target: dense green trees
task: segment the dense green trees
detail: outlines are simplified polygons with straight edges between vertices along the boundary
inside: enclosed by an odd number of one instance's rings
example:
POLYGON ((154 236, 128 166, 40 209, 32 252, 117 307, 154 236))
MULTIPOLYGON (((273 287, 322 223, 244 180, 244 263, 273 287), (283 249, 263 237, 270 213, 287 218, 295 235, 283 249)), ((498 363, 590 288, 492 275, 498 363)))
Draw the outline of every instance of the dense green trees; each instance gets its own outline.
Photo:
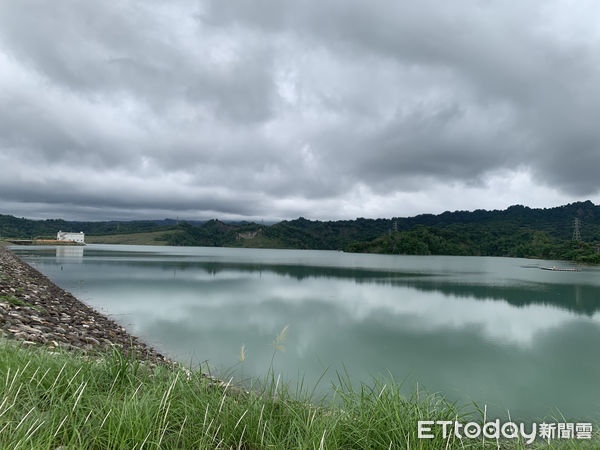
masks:
POLYGON ((473 224, 468 225, 441 227, 429 227, 417 226, 414 230, 392 233, 368 242, 353 242, 346 247, 346 251, 393 254, 427 255, 434 254, 457 255, 526 257, 548 259, 564 259, 590 263, 600 263, 600 254, 592 243, 560 239, 552 237, 546 232, 526 228, 482 226, 473 224))
POLYGON ((487 210, 445 212, 438 215, 426 214, 408 218, 343 220, 339 221, 314 221, 301 218, 266 226, 248 222, 228 223, 217 220, 202 222, 176 224, 174 220, 121 222, 69 222, 61 220, 35 221, 0 215, 0 236, 27 238, 38 236, 52 236, 59 230, 83 231, 90 235, 100 235, 172 230, 165 238, 170 245, 229 246, 338 250, 395 254, 437 254, 530 257, 553 259, 566 259, 600 264, 600 255, 594 245, 600 241, 600 207, 586 201, 548 209, 533 209, 520 205, 512 206, 505 210, 487 210), (582 242, 571 241, 575 217, 580 218, 582 242))
POLYGON ((119 222, 115 221, 93 222, 67 221, 60 219, 33 220, 0 214, 0 237, 19 238, 30 239, 41 236, 50 237, 56 237, 56 233, 61 230, 78 232, 82 231, 87 234, 92 235, 124 234, 157 231, 170 229, 175 225, 175 220, 161 220, 129 221, 119 222))

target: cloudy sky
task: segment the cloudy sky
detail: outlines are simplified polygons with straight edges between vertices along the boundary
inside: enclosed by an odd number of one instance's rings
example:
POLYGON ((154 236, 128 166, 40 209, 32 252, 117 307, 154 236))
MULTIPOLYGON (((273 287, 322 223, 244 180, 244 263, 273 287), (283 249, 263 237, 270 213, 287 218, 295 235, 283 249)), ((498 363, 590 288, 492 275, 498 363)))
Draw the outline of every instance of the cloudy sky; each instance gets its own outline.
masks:
POLYGON ((586 198, 600 204, 600 6, 597 1, 436 1, 360 0, 150 1, 98 1, 66 0, 47 2, 23 0, 0 2, 0 213, 36 218, 61 217, 72 219, 207 218, 274 220, 302 216, 315 219, 403 216, 457 209, 504 208, 514 203, 543 208, 586 198))

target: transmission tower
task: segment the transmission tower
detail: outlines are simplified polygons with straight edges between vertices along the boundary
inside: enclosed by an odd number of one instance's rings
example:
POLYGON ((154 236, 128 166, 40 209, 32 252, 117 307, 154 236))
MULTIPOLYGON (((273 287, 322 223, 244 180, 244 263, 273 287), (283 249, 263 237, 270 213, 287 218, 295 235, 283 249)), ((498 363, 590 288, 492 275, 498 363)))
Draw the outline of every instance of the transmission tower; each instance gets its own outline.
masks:
POLYGON ((389 235, 391 236, 393 232, 397 232, 398 230, 398 224, 397 220, 393 220, 392 222, 392 226, 389 230, 389 235))
POLYGON ((579 218, 575 218, 574 221, 574 226, 573 235, 572 239, 575 241, 581 241, 580 227, 581 223, 580 219, 579 218))

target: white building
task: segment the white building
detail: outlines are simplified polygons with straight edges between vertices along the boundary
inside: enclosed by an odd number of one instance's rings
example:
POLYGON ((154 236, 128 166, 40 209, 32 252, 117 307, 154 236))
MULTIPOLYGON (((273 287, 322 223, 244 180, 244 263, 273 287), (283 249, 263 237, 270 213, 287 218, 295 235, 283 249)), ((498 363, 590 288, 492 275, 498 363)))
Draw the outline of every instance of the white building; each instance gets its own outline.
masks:
POLYGON ((82 232, 77 233, 71 232, 65 232, 59 231, 57 234, 57 240, 60 241, 70 241, 80 243, 84 243, 84 233, 82 232))

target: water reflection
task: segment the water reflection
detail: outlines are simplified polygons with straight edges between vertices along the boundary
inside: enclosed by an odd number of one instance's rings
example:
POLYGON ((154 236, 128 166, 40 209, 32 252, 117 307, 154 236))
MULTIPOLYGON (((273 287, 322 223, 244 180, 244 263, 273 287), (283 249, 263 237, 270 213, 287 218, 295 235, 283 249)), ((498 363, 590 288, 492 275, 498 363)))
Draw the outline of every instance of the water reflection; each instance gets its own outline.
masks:
POLYGON ((592 267, 581 273, 554 273, 523 267, 523 261, 498 258, 374 258, 370 255, 340 255, 335 252, 316 253, 209 249, 186 250, 186 254, 176 254, 177 250, 159 250, 118 252, 86 247, 82 264, 62 264, 57 255, 26 250, 24 255, 36 255, 35 264, 54 280, 127 326, 131 331, 184 362, 209 360, 213 367, 229 368, 235 365, 242 343, 247 347, 247 357, 243 367, 244 375, 263 375, 274 351, 269 345, 284 325, 290 324, 286 352, 277 355, 275 365, 291 380, 301 373, 310 386, 326 368, 333 374, 344 366, 356 381, 389 371, 398 380, 407 379, 407 389, 417 381, 431 390, 442 391, 451 399, 489 404, 492 416, 510 409, 512 417, 531 418, 547 414, 556 406, 567 417, 584 418, 598 414, 600 362, 600 292, 599 272, 592 267))
POLYGON ((57 246, 55 250, 56 262, 83 263, 84 248, 81 246, 57 246))
MULTIPOLYGON (((202 272, 214 277, 235 273, 262 276, 263 272, 293 279, 300 282, 313 279, 336 280, 343 279, 350 280, 357 284, 378 285, 389 285, 399 287, 407 287, 424 292, 436 292, 452 298, 468 298, 480 300, 497 300, 521 307, 533 304, 553 306, 580 314, 591 316, 600 310, 600 285, 586 284, 594 280, 600 273, 591 275, 589 280, 579 278, 579 283, 575 284, 571 281, 579 274, 567 273, 557 273, 552 283, 534 276, 527 280, 513 280, 514 284, 499 282, 491 286, 479 279, 478 274, 471 272, 467 278, 464 272, 452 275, 435 273, 387 271, 374 269, 306 266, 211 262, 193 262, 161 261, 157 272, 157 260, 125 260, 120 259, 98 260, 94 264, 105 267, 122 265, 142 271, 151 270, 158 279, 163 279, 165 270, 171 272, 171 278, 176 278, 178 270, 181 274, 180 281, 185 282, 186 277, 185 273, 202 272)), ((131 276, 127 270, 121 273, 123 277, 131 276)))

